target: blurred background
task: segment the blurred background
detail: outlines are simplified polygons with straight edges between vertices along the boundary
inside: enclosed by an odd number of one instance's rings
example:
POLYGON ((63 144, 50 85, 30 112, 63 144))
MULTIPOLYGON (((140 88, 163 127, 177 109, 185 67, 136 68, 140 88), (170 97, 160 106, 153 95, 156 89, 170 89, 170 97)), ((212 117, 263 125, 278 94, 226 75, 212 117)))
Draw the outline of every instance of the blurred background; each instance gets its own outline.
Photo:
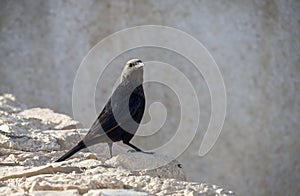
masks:
MULTIPOLYGON (((144 60, 166 61, 179 67, 188 75, 195 88, 201 94, 200 99, 201 118, 199 130, 190 146, 178 159, 182 162, 189 181, 206 182, 223 186, 234 191, 240 195, 296 195, 300 193, 300 142, 300 75, 300 2, 296 0, 208 1, 107 1, 44 1, 40 0, 12 1, 2 0, 0 4, 0 60, 0 93, 12 93, 20 101, 31 107, 47 107, 59 112, 72 116, 72 90, 76 72, 81 62, 90 49, 105 37, 124 28, 152 24, 170 26, 184 31, 201 41, 213 56, 219 67, 225 83, 227 95, 227 114, 221 135, 212 150, 204 157, 198 157, 199 146, 210 118, 210 97, 205 81, 188 66, 188 62, 180 57, 174 58, 172 52, 146 48, 128 52, 116 58, 115 63, 118 68, 108 67, 106 77, 112 86, 119 76, 124 63, 130 56, 137 56, 144 60)), ((173 95, 162 88, 150 86, 154 94, 160 97, 168 112, 167 124, 163 130, 148 140, 136 137, 133 142, 146 150, 161 144, 173 135, 172 129, 177 127, 175 118, 180 110, 168 102, 173 95)), ((101 109, 111 92, 111 86, 98 84, 95 98, 97 110, 101 109)))

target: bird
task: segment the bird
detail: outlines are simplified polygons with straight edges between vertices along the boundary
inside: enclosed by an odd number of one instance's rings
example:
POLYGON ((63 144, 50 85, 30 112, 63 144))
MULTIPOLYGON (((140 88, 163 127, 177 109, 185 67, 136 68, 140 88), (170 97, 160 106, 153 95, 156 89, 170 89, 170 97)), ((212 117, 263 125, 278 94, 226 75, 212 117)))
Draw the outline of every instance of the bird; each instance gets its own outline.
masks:
POLYGON ((67 159, 79 151, 90 146, 100 143, 107 143, 109 148, 110 157, 112 157, 112 143, 121 141, 132 148, 136 151, 144 152, 141 149, 130 143, 138 128, 143 116, 145 108, 145 96, 143 86, 143 81, 144 63, 139 59, 131 59, 126 63, 121 75, 121 80, 101 112, 85 136, 78 144, 54 162, 60 162, 67 159))

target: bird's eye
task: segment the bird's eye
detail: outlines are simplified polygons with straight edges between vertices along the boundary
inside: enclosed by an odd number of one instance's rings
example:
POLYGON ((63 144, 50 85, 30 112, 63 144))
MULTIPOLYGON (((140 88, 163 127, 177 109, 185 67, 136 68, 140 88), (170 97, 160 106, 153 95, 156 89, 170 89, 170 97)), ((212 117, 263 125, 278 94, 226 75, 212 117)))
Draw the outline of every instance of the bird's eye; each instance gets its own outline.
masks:
POLYGON ((130 63, 129 66, 130 68, 134 66, 134 63, 130 63))

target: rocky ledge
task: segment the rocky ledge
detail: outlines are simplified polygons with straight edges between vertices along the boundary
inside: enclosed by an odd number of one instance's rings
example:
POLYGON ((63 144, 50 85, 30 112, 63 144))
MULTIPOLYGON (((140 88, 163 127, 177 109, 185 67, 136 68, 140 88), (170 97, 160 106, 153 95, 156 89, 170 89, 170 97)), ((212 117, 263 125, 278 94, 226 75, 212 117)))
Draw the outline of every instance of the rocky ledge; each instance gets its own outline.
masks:
POLYGON ((232 191, 226 190, 219 186, 202 183, 191 182, 187 182, 181 164, 169 157, 163 155, 132 152, 128 152, 119 145, 114 145, 114 156, 109 158, 108 148, 106 144, 100 144, 88 149, 81 151, 66 161, 59 163, 53 163, 57 158, 77 143, 86 132, 86 129, 75 129, 80 124, 68 116, 56 113, 49 109, 35 108, 26 110, 26 106, 17 102, 13 96, 9 94, 3 94, 0 99, 0 195, 83 195, 87 196, 100 195, 235 195, 232 191))

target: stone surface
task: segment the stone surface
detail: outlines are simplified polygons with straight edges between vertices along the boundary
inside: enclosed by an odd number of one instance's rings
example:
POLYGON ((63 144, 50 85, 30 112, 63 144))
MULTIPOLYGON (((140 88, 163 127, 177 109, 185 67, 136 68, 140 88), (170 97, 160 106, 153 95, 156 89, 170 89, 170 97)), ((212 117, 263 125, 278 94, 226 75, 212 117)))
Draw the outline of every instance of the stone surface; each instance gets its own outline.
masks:
POLYGON ((68 196, 78 196, 79 194, 80 193, 76 190, 67 190, 65 191, 33 191, 28 195, 31 196, 55 196, 59 195, 68 196))
POLYGON ((87 193, 83 195, 86 196, 117 196, 146 196, 149 194, 142 192, 140 192, 132 190, 116 189, 102 189, 98 190, 91 190, 87 193))
MULTIPOLYGON (((198 194, 209 195, 235 195, 234 193, 217 186, 203 183, 187 182, 181 164, 176 160, 165 155, 135 152, 126 152, 118 147, 114 148, 115 157, 109 158, 102 156, 109 153, 102 148, 107 148, 106 144, 101 144, 94 148, 85 149, 63 162, 55 163, 53 162, 70 147, 76 144, 87 130, 86 129, 78 130, 71 129, 65 131, 66 126, 61 126, 62 130, 52 130, 55 123, 51 120, 51 116, 56 116, 55 122, 64 122, 74 122, 68 117, 51 112, 46 112, 37 118, 28 118, 21 109, 18 109, 16 104, 12 101, 9 106, 5 106, 6 102, 0 102, 1 114, 1 120, 6 124, 0 124, 1 129, 0 136, 0 195, 30 195, 34 196, 43 195, 156 195, 164 195, 168 194, 177 195, 194 195, 198 194)), ((34 111, 40 112, 42 110, 29 109, 32 116, 35 116, 34 111)), ((11 94, 9 100, 15 100, 11 94)), ((5 99, 1 95, 0 100, 5 99)))
POLYGON ((31 109, 25 110, 20 113, 22 115, 26 118, 33 119, 39 119, 48 123, 53 124, 53 125, 54 126, 49 128, 62 130, 67 129, 76 129, 79 124, 79 122, 75 121, 68 116, 63 114, 60 114, 56 113, 49 109, 45 108, 33 108, 31 109))
POLYGON ((137 171, 141 174, 164 178, 174 178, 182 180, 186 180, 185 173, 184 175, 183 171, 180 166, 181 165, 178 161, 170 159, 171 158, 166 156, 155 154, 149 154, 137 152, 132 152, 134 153, 120 154, 106 161, 105 160, 105 164, 110 165, 114 167, 118 167, 132 171, 137 171))
POLYGON ((26 108, 26 106, 25 105, 20 103, 16 101, 15 97, 11 94, 5 94, 0 97, 0 111, 4 112, 5 111, 10 113, 19 112, 26 108))

